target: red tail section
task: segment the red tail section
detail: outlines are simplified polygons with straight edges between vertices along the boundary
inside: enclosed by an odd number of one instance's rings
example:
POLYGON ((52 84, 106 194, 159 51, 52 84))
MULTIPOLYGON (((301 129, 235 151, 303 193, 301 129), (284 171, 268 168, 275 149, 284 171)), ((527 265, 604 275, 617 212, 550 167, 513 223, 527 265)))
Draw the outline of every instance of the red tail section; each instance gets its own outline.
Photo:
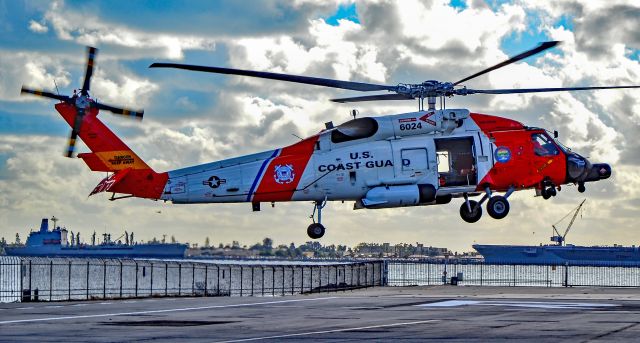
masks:
MULTIPOLYGON (((115 172, 109 177, 104 179, 94 190, 90 195, 102 192, 110 192, 128 194, 136 197, 158 199, 161 195, 168 178, 167 173, 157 173, 152 169, 97 118, 98 110, 91 107, 84 116, 79 136, 92 152, 77 155, 94 171, 115 172)), ((73 127, 76 114, 75 106, 65 103, 59 103, 55 107, 69 125, 73 127)))

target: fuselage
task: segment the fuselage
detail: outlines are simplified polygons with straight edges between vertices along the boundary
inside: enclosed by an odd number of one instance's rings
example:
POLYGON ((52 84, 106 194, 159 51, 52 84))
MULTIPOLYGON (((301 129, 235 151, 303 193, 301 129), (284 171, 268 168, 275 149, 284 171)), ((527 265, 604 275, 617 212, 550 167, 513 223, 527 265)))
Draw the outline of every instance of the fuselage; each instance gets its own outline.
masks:
POLYGON ((451 198, 465 194, 478 194, 488 188, 494 191, 520 190, 531 188, 541 189, 546 184, 559 185, 593 180, 571 180, 567 174, 567 159, 569 154, 579 156, 564 149, 542 129, 528 128, 516 121, 499 117, 473 113, 463 110, 448 109, 443 111, 421 111, 373 118, 365 117, 356 119, 327 130, 284 148, 176 170, 168 172, 168 179, 160 199, 180 203, 209 203, 356 200, 356 208, 376 208, 447 203, 451 198))

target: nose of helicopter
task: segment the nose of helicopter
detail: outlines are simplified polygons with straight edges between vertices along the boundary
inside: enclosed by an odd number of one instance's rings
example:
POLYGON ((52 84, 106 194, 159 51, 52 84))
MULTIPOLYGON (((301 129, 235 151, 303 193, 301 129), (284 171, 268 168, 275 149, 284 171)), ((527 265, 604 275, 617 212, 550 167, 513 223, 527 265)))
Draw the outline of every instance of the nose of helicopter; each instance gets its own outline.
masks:
POLYGON ((571 183, 580 183, 596 181, 609 178, 611 175, 611 166, 607 164, 603 163, 592 164, 585 158, 575 153, 571 153, 567 158, 567 181, 571 183))
POLYGON ((612 170, 610 165, 603 163, 599 163, 597 164, 593 164, 585 180, 587 182, 600 180, 609 178, 611 175, 612 170))

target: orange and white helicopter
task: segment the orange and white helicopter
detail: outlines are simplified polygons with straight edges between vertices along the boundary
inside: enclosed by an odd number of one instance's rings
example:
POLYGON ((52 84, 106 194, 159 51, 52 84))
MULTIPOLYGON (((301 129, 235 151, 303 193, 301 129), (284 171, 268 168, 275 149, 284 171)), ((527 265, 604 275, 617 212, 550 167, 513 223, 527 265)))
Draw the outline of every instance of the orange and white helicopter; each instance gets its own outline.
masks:
POLYGON ((456 82, 425 81, 419 84, 382 85, 275 73, 169 63, 153 63, 152 68, 176 68, 196 71, 246 76, 359 91, 388 91, 384 94, 335 99, 331 100, 340 103, 366 101, 418 99, 419 111, 384 116, 356 118, 334 127, 330 122, 321 132, 286 147, 160 173, 150 167, 97 118, 100 109, 141 119, 143 112, 105 105, 90 97, 89 91, 96 49, 88 47, 88 60, 84 82, 79 92, 70 97, 23 87, 22 92, 60 100, 54 107, 72 128, 66 156, 73 157, 76 137, 80 137, 92 152, 78 155, 92 171, 111 172, 91 193, 112 192, 111 200, 134 197, 168 201, 177 204, 250 202, 254 211, 259 211, 261 202, 313 201, 314 207, 307 233, 313 240, 322 237, 326 229, 321 223, 322 210, 328 201, 355 201, 354 209, 370 209, 447 204, 454 198, 463 198, 459 213, 464 221, 472 223, 481 219, 483 202, 491 218, 502 219, 509 213, 509 197, 514 191, 533 189, 545 199, 555 196, 563 184, 577 184, 579 192, 585 192, 585 183, 606 179, 611 175, 611 166, 603 163, 594 163, 565 147, 544 129, 527 126, 515 120, 458 109, 444 108, 444 99, 455 95, 528 93, 623 88, 640 88, 640 86, 614 86, 516 89, 471 89, 460 85, 466 81, 548 49, 559 43, 554 41, 543 43, 539 46, 456 82), (470 200, 474 196, 481 196, 480 201, 470 200), (441 106, 435 109, 438 98, 441 106))

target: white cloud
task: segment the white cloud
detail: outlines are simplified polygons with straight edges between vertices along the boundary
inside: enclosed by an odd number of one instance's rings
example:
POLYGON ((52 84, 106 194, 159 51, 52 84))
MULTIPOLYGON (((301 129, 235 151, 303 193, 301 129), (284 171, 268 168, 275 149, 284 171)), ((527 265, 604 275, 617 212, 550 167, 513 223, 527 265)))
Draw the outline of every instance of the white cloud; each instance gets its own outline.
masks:
POLYGON ((48 27, 44 24, 42 24, 34 20, 31 20, 29 23, 29 30, 30 30, 36 33, 44 33, 48 32, 48 27))

